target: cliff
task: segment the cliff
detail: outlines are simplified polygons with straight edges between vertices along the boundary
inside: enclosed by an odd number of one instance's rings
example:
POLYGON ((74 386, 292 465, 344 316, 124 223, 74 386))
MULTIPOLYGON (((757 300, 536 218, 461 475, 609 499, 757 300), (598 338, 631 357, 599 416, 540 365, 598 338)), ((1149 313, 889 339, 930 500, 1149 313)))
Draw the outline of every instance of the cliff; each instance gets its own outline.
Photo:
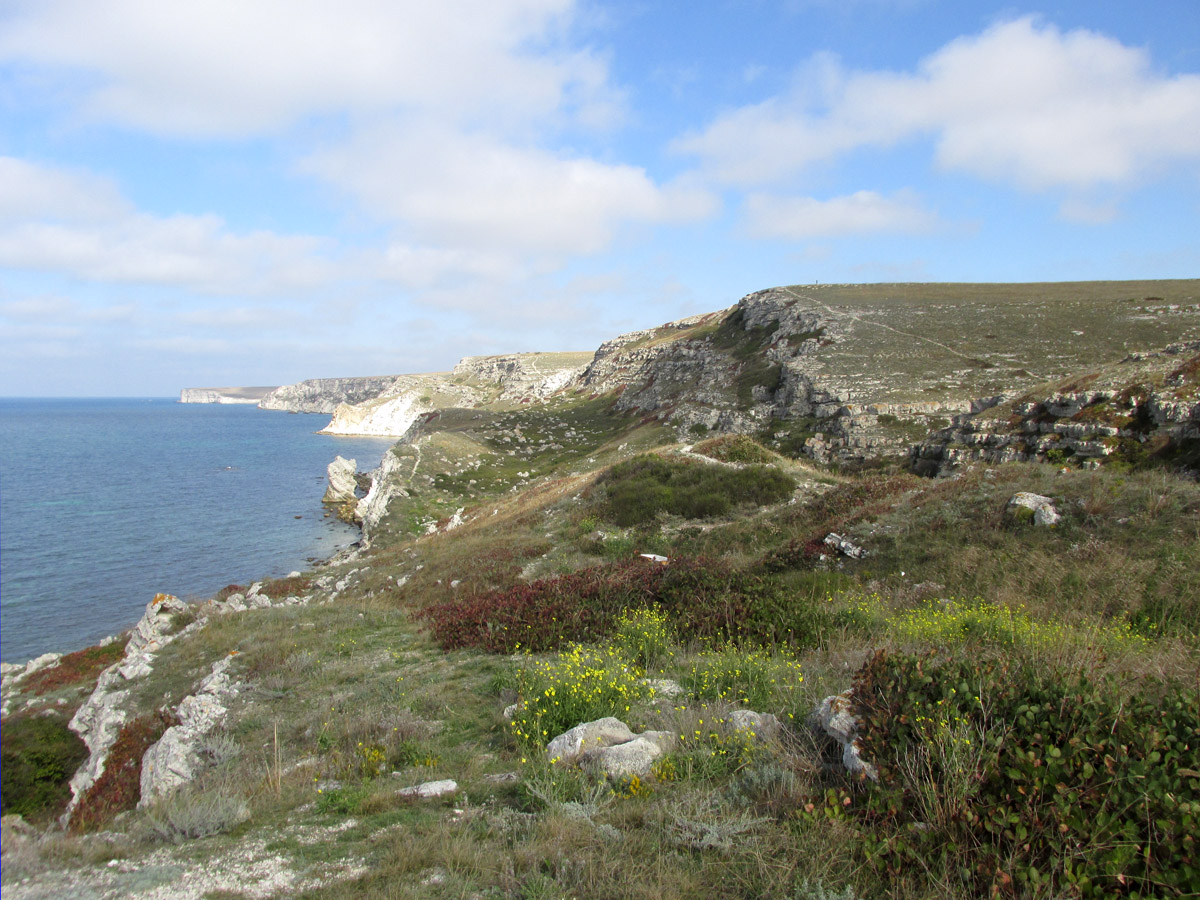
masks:
POLYGON ((278 389, 274 387, 261 386, 259 387, 232 387, 186 388, 181 390, 179 402, 184 403, 250 404, 258 404, 265 396, 278 389))
POLYGON ((333 419, 320 433, 348 435, 376 435, 404 437, 422 416, 442 408, 474 408, 486 405, 497 408, 544 400, 571 382, 591 357, 591 353, 527 353, 463 358, 450 373, 394 376, 377 395, 358 401, 343 401, 333 411, 333 419))
POLYGON ((970 462, 1000 463, 1016 461, 1069 462, 1092 467, 1109 458, 1131 464, 1153 459, 1195 469, 1200 468, 1200 341, 1173 344, 1158 352, 1133 354, 1116 364, 1040 387, 993 407, 955 417, 951 426, 929 435, 910 450, 914 468, 923 474, 947 474, 970 462))
POLYGON ((311 413, 332 413, 340 403, 359 403, 378 396, 392 386, 398 376, 382 376, 327 378, 313 379, 276 388, 262 398, 259 406, 264 409, 311 413))

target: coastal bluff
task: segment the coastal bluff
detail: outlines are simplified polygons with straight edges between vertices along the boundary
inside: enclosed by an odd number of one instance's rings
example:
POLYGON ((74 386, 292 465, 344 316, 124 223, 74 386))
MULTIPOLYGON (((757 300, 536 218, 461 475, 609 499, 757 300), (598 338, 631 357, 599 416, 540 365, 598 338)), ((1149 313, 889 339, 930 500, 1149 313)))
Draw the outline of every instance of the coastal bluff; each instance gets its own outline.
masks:
POLYGON ((197 404, 258 404, 267 396, 278 388, 274 386, 254 386, 250 387, 207 387, 185 388, 181 390, 179 402, 197 404))

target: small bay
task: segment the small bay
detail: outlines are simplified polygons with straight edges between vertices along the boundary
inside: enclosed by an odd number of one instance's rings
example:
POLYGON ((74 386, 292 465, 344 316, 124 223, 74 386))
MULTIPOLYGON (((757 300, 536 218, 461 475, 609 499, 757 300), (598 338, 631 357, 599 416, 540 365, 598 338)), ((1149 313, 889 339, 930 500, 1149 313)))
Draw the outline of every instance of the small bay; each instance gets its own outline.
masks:
POLYGON ((316 434, 329 417, 261 410, 251 405, 186 404, 156 399, 0 399, 0 658, 18 663, 47 651, 69 652, 131 626, 157 591, 189 598, 207 597, 228 583, 242 583, 309 567, 311 558, 325 558, 358 539, 357 529, 324 515, 325 466, 337 455, 356 459, 360 472, 376 467, 393 439, 336 437, 316 434))

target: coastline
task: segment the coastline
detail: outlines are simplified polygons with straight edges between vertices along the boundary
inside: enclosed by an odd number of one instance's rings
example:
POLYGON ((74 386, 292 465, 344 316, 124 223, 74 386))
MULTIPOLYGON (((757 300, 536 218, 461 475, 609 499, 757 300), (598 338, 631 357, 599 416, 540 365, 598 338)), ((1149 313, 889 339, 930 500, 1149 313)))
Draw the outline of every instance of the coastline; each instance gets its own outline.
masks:
POLYGON ((48 652, 67 654, 91 646, 132 626, 149 599, 162 590, 190 600, 204 600, 231 582, 246 584, 322 564, 361 540, 361 530, 339 520, 321 502, 327 464, 338 455, 357 458, 363 469, 373 469, 394 440, 332 438, 314 433, 321 424, 302 416, 262 416, 255 407, 179 404, 167 397, 154 402, 98 399, 54 401, 21 401, 7 405, 0 433, 4 448, 3 663, 22 665, 48 652))

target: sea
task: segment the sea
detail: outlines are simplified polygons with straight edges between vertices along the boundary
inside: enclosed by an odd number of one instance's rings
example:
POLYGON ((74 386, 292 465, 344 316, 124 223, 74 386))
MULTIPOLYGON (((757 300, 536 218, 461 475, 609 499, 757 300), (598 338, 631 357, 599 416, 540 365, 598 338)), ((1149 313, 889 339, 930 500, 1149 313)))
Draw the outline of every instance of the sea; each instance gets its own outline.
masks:
POLYGON ((327 483, 326 466, 338 455, 355 459, 360 472, 376 467, 394 439, 318 435, 329 417, 262 410, 252 405, 184 404, 168 398, 123 399, 0 399, 0 659, 17 664, 48 651, 70 653, 132 626, 158 591, 193 600, 208 597, 229 583, 243 584, 308 568, 358 540, 358 530, 327 515, 321 501, 327 483))

